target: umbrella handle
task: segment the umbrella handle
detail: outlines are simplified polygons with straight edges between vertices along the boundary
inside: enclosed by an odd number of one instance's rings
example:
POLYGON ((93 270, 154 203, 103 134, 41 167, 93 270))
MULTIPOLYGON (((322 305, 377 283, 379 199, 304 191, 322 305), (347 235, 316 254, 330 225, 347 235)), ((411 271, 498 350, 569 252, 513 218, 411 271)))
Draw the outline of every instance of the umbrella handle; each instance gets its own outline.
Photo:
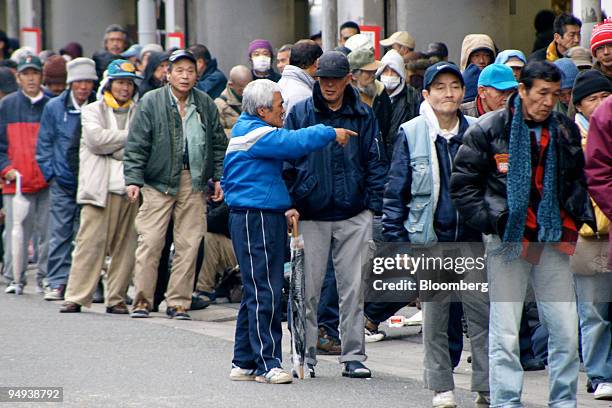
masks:
POLYGON ((292 227, 292 236, 296 238, 297 238, 299 234, 298 231, 298 222, 295 216, 293 216, 291 217, 292 227))
POLYGON ((16 188, 16 194, 22 195, 21 194, 21 189, 22 175, 17 171, 15 172, 16 188))

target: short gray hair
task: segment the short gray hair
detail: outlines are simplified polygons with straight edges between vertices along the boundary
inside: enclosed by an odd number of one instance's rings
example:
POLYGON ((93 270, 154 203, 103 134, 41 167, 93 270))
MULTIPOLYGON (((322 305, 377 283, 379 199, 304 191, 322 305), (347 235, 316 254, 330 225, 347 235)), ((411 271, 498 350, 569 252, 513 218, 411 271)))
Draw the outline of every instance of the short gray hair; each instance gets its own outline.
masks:
POLYGON ((273 104, 274 93, 281 92, 281 89, 277 83, 267 79, 259 79, 249 83, 244 89, 242 101, 242 110, 248 114, 257 116, 257 108, 266 108, 271 109, 273 104))

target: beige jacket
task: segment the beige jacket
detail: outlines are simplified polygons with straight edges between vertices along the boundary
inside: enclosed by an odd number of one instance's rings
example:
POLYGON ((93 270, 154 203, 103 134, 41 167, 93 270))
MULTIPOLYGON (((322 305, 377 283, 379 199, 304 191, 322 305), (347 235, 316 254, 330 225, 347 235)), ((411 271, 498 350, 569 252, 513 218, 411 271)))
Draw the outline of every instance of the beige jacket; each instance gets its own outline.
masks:
POLYGON ((487 49, 491 51, 495 58, 495 47, 492 39, 488 35, 482 34, 469 34, 465 36, 462 45, 461 57, 460 70, 463 72, 469 64, 469 58, 472 53, 473 52, 478 49, 487 49))
POLYGON ((228 138, 231 136, 231 129, 235 124, 241 112, 241 103, 230 89, 229 84, 219 97, 215 99, 215 103, 219 112, 219 116, 222 127, 223 126, 225 133, 228 138))
POLYGON ((79 170, 77 200, 78 204, 89 204, 100 207, 105 207, 106 205, 110 177, 120 177, 123 181, 123 153, 127 140, 129 126, 135 111, 135 103, 130 107, 125 129, 119 131, 112 108, 108 107, 104 101, 100 100, 90 104, 83 108, 81 113, 82 129, 82 134, 79 153, 79 170), (112 167, 117 170, 112 173, 119 173, 110 175, 111 162, 115 162, 112 167), (116 162, 121 163, 118 167, 116 162), (120 168, 120 172, 116 171, 120 168))

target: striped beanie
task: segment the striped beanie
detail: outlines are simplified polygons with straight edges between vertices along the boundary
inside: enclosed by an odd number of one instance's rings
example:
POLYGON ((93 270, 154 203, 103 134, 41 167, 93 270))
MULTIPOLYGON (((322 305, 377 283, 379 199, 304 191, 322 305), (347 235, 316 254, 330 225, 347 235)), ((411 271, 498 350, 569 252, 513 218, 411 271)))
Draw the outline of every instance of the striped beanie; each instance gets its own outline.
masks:
POLYGON ((591 51, 594 57, 596 49, 608 43, 612 43, 612 17, 608 17, 608 18, 599 24, 594 27, 592 32, 590 44, 591 51))

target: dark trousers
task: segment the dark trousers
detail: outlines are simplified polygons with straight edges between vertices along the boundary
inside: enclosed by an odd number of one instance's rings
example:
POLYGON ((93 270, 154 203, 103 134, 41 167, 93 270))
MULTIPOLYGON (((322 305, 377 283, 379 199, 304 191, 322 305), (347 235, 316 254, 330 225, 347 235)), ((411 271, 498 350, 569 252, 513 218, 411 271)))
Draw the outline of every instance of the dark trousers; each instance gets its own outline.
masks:
POLYGON ((244 369, 256 369, 257 375, 262 374, 276 367, 281 367, 282 354, 281 349, 282 328, 281 323, 281 293, 283 284, 284 254, 287 237, 286 221, 283 213, 254 210, 231 211, 229 220, 231 237, 235 254, 239 264, 243 283, 243 294, 236 325, 233 365, 244 369))
POLYGON ((56 182, 52 182, 50 189, 49 250, 47 272, 47 279, 48 283, 51 288, 58 288, 61 284, 66 286, 72 262, 73 240, 78 230, 79 208, 76 202, 76 192, 60 185, 56 182))

